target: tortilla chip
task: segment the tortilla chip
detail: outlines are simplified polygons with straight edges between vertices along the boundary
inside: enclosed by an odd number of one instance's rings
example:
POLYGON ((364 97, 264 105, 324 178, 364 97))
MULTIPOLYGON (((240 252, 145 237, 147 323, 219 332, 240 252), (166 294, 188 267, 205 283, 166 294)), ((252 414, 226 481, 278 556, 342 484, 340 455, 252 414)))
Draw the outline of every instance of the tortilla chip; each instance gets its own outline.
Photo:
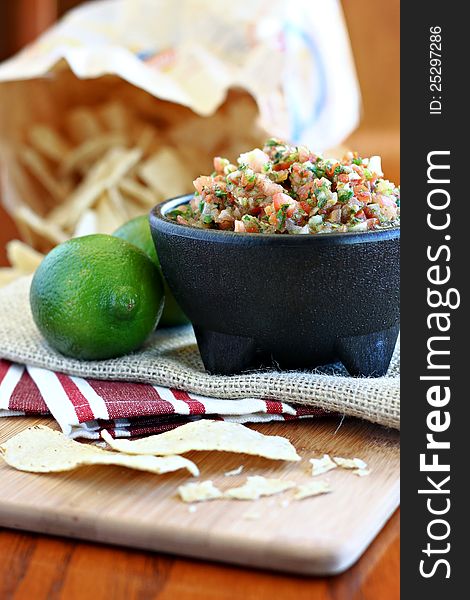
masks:
POLYGON ((300 457, 288 439, 278 436, 267 436, 240 424, 214 420, 202 419, 181 426, 170 431, 133 441, 125 440, 114 440, 107 431, 102 431, 101 436, 113 449, 130 454, 150 454, 155 455, 182 454, 193 450, 210 451, 222 451, 249 454, 275 460, 300 461, 300 457))
POLYGON ((334 462, 341 468, 346 469, 367 469, 367 463, 361 459, 357 458, 350 459, 339 457, 333 457, 334 462))
POLYGON ((87 176, 63 204, 52 211, 49 216, 52 221, 65 227, 74 228, 85 210, 89 209, 108 188, 116 185, 139 160, 142 152, 136 148, 129 150, 117 147, 110 150, 97 162, 89 172, 87 176))
POLYGON ((98 233, 98 220, 96 211, 92 209, 87 209, 81 216, 77 223, 73 233, 73 237, 79 237, 92 234, 98 233))
POLYGON ((328 454, 324 454, 322 458, 319 459, 313 458, 309 460, 312 466, 312 476, 316 476, 327 472, 333 469, 337 468, 338 465, 331 458, 328 454))
POLYGON ((129 130, 132 117, 130 112, 125 105, 118 101, 112 101, 100 106, 99 109, 99 115, 106 128, 114 132, 125 132, 129 130))
POLYGON ((130 456, 108 451, 92 445, 79 443, 68 438, 62 433, 44 426, 34 426, 23 431, 6 441, 0 448, 0 453, 7 464, 16 469, 23 471, 39 473, 47 473, 69 471, 81 466, 90 465, 114 465, 159 474, 170 472, 185 468, 194 476, 198 476, 199 471, 196 465, 187 459, 177 456, 156 457, 152 456, 130 456))
POLYGON ((147 187, 143 185, 131 178, 126 177, 118 182, 119 189, 141 205, 146 209, 153 207, 156 204, 163 199, 162 196, 152 191, 147 187))
POLYGON ((107 193, 108 199, 111 206, 116 212, 116 216, 124 221, 128 220, 128 213, 126 205, 126 201, 124 197, 117 186, 113 186, 108 188, 107 193))
POLYGON ((65 125, 70 138, 77 143, 81 143, 89 139, 99 136, 103 131, 98 119, 90 107, 78 107, 67 113, 65 125))
POLYGON ((142 150, 144 156, 148 156, 152 151, 156 151, 158 147, 158 142, 157 131, 154 127, 149 125, 145 123, 137 123, 135 127, 133 132, 132 139, 133 143, 142 150))
MULTIPOLYGON (((44 216, 48 208, 43 200, 45 192, 40 183, 34 180, 27 171, 25 167, 16 159, 12 159, 6 164, 2 173, 5 195, 10 195, 19 199, 14 204, 21 202, 31 208, 37 215, 44 216)), ((19 234, 23 235, 22 230, 19 234)))
POLYGON ((119 211, 113 204, 110 199, 109 191, 104 193, 96 204, 97 228, 99 233, 111 234, 127 220, 127 213, 119 211))
POLYGON ((110 149, 119 146, 125 146, 126 142, 126 138, 122 135, 114 133, 109 134, 103 134, 95 138, 89 139, 85 141, 79 146, 62 156, 59 171, 62 176, 78 171, 82 172, 91 166, 92 163, 101 157, 110 149))
POLYGON ((25 206, 19 206, 13 214, 15 221, 24 224, 27 228, 31 230, 36 234, 52 243, 54 245, 60 244, 68 238, 59 226, 35 214, 32 210, 25 206))
POLYGON ((270 479, 260 476, 248 476, 246 482, 242 486, 228 489, 224 494, 224 497, 229 498, 243 500, 256 500, 263 496, 268 496, 280 493, 293 488, 296 486, 295 482, 278 479, 270 479))
POLYGON ((141 204, 138 204, 131 200, 126 197, 126 209, 128 216, 129 220, 134 218, 148 213, 148 209, 143 209, 141 204))
POLYGON ((7 257, 11 265, 26 274, 34 272, 44 258, 43 254, 38 252, 25 243, 18 240, 11 240, 6 245, 6 251, 7 257))
POLYGON ((29 141, 37 151, 47 158, 55 162, 61 162, 71 149, 69 144, 54 128, 44 124, 37 124, 30 129, 29 136, 29 141))
POLYGON ((188 483, 178 487, 178 492, 181 499, 185 502, 191 503, 194 502, 205 501, 220 498, 223 496, 222 492, 214 486, 211 480, 200 482, 188 483))
POLYGON ((316 480, 306 484, 298 485, 295 490, 294 499, 298 500, 323 494, 328 493, 332 491, 327 481, 320 480, 316 480))
POLYGON ((160 194, 166 199, 191 191, 192 187, 191 183, 192 179, 191 174, 186 167, 184 162, 176 151, 169 147, 164 147, 148 159, 139 167, 138 172, 140 178, 154 191, 160 194))
POLYGON ((201 154, 201 158, 206 161, 209 166, 212 156, 219 151, 220 147, 226 140, 228 125, 226 117, 219 112, 211 116, 203 119, 197 116, 194 116, 179 123, 169 131, 168 136, 170 141, 182 152, 186 155, 195 152, 201 154))
POLYGON ((68 193, 68 186, 63 182, 58 180, 52 173, 48 165, 41 155, 33 149, 25 146, 21 151, 20 157, 24 166, 25 166, 56 202, 62 202, 68 193))

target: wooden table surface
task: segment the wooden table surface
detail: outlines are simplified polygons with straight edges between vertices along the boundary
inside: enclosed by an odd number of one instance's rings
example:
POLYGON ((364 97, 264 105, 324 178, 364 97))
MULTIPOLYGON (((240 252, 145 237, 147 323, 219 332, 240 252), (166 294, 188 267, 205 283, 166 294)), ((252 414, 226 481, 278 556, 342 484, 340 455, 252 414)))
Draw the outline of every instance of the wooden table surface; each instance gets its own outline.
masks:
MULTIPOLYGON (((399 512, 398 510, 358 563, 342 575, 325 578, 298 577, 186 559, 146 552, 0 529, 0 600, 72 600, 86 598, 113 600, 212 600, 273 600, 295 599, 300 600, 394 600, 399 599, 399 512)), ((13 224, 0 206, 0 266, 6 264, 4 249, 5 243, 16 235, 13 224)))

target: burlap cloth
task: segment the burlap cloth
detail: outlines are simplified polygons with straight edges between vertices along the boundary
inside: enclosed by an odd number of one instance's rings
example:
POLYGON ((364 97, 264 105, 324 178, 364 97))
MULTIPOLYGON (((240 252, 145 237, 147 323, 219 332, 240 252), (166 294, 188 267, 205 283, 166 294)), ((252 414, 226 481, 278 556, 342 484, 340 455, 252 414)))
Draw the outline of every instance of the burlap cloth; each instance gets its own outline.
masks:
POLYGON ((399 349, 398 345, 386 378, 352 378, 340 367, 334 366, 311 371, 280 372, 276 371, 251 372, 240 375, 228 376, 208 375, 204 370, 191 328, 187 327, 157 331, 140 351, 123 357, 102 361, 81 361, 62 356, 48 346, 34 324, 29 305, 30 277, 20 279, 0 290, 0 357, 21 363, 45 368, 78 376, 102 379, 136 381, 176 388, 202 395, 229 399, 253 397, 258 398, 272 398, 295 403, 314 406, 343 414, 362 418, 375 423, 398 429, 400 413, 399 400, 399 349))

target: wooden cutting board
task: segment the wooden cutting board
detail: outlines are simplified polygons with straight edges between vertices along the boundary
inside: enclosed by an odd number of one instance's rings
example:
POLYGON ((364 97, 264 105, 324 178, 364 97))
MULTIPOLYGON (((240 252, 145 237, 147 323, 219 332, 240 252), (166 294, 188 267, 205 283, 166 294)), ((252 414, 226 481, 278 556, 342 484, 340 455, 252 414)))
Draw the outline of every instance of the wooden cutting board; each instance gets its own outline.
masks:
MULTIPOLYGON (((138 472, 119 467, 85 467, 70 473, 40 475, 20 472, 10 468, 0 458, 0 526, 79 538, 239 564, 307 574, 333 574, 343 571, 358 559, 399 505, 399 433, 352 419, 346 420, 338 429, 339 418, 297 421, 251 426, 263 433, 287 436, 303 457, 302 462, 290 464, 236 454, 196 452, 186 455, 199 464, 202 480, 211 479, 222 489, 240 485, 247 475, 257 474, 303 482, 311 481, 308 458, 328 453, 333 456, 360 457, 368 463, 372 471, 368 477, 359 477, 348 471, 337 469, 318 477, 329 480, 333 493, 300 501, 292 501, 292 491, 254 501, 219 500, 197 504, 193 510, 176 496, 177 486, 190 478, 178 472, 161 476, 138 472), (234 469, 244 464, 243 474, 236 476, 224 476, 224 472, 234 469)), ((52 420, 10 417, 0 419, 0 443, 29 426, 40 423, 56 427, 52 420)))

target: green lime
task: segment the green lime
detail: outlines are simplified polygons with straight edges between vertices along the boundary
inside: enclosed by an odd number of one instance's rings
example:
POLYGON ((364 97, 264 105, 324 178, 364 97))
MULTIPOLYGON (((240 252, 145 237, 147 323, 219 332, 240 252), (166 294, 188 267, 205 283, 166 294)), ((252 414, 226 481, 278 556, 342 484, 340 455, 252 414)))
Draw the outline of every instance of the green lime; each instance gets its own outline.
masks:
MULTIPOLYGON (((114 235, 134 244, 145 252, 157 266, 161 273, 161 268, 160 264, 153 241, 150 229, 149 220, 147 215, 143 215, 135 218, 124 224, 114 232, 114 235)), ((158 325, 165 327, 182 325, 189 323, 188 319, 178 304, 174 296, 164 278, 162 273, 165 295, 165 304, 162 316, 158 325)))
POLYGON ((163 287, 159 271, 145 253, 128 242, 110 235, 94 234, 69 240, 56 247, 44 258, 33 278, 30 294, 30 302, 34 321, 49 344, 63 354, 80 359, 105 359, 122 355, 137 349, 154 329, 161 315, 164 297, 163 287))

